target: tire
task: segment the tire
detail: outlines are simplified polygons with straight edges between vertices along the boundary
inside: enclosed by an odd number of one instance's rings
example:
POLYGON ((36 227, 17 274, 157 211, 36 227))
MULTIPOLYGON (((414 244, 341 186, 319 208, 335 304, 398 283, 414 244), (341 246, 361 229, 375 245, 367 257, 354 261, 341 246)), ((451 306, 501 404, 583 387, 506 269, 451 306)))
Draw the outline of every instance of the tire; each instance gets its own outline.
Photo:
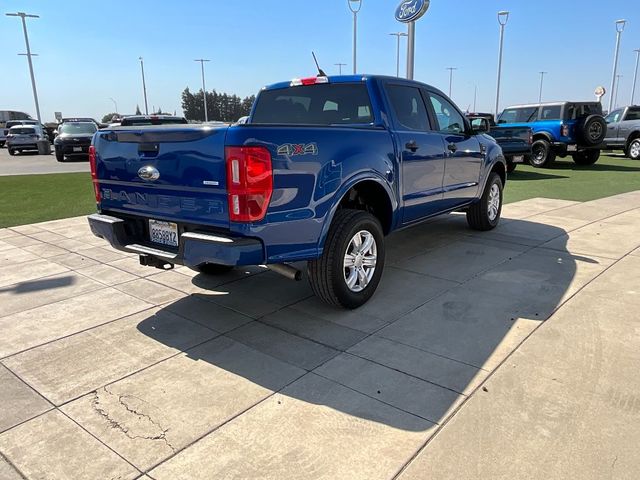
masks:
POLYGON ((466 216, 469 227, 475 230, 486 231, 493 229, 499 224, 503 198, 503 183, 498 173, 492 172, 489 177, 480 201, 474 204, 467 209, 466 216))
POLYGON ((56 158, 56 160, 59 162, 65 162, 65 158, 63 153, 58 151, 55 152, 56 158))
POLYGON ((530 165, 536 168, 548 167, 556 160, 556 155, 553 151, 550 142, 543 139, 539 139, 534 142, 532 146, 532 153, 529 159, 530 165))
POLYGON ((368 212, 350 209, 341 209, 336 212, 327 236, 322 257, 308 262, 308 275, 312 289, 319 298, 330 305, 352 309, 358 308, 369 300, 374 293, 380 281, 383 272, 385 256, 384 234, 379 220, 368 212), (354 266, 345 266, 348 255, 354 266), (368 243, 370 247, 363 251, 358 249, 368 243), (368 260, 369 265, 362 264, 368 260))
POLYGON ((4 147, 5 143, 5 141, 0 141, 0 148, 4 147))
POLYGON ((8 151, 9 155, 13 156, 16 153, 15 150, 14 150, 10 148, 8 148, 8 151))
POLYGON ((599 115, 591 115, 586 117, 583 122, 577 125, 577 133, 579 137, 584 145, 593 146, 601 144, 605 140, 607 129, 607 125, 603 117, 599 115))
POLYGON ((596 163, 600 156, 600 150, 594 149, 592 150, 588 150, 581 152, 576 153, 572 155, 573 161, 578 165, 592 165, 596 163))
POLYGON ((507 165, 507 173, 512 173, 516 170, 517 166, 517 164, 512 162, 508 162, 507 165))
POLYGON ((625 152, 628 158, 635 160, 639 160, 640 158, 640 138, 636 138, 631 141, 625 152))
POLYGON ((233 270, 234 267, 232 266, 223 265, 210 263, 206 263, 196 267, 196 270, 203 274, 210 275, 219 275, 227 273, 233 270))

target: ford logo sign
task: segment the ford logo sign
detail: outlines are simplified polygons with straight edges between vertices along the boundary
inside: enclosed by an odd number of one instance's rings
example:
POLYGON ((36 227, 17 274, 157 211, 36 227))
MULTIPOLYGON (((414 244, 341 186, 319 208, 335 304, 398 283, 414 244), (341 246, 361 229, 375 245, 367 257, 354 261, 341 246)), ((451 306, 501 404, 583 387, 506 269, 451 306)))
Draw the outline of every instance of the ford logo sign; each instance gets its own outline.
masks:
POLYGON ((397 8, 395 14, 396 19, 400 22, 407 23, 414 22, 426 13, 430 5, 430 0, 403 0, 397 8))
POLYGON ((138 170, 138 175, 142 180, 149 181, 153 181, 157 180, 160 176, 160 172, 154 167, 150 166, 144 166, 138 170))

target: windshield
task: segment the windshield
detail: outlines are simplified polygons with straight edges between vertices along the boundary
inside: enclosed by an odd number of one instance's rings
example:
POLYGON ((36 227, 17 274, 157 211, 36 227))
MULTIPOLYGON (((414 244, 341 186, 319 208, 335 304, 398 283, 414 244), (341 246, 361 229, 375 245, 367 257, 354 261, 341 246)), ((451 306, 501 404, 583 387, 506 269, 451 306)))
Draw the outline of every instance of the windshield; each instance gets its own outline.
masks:
POLYGON ((35 130, 34 128, 24 127, 15 127, 11 129, 9 133, 14 135, 23 134, 35 134, 35 130))
POLYGON ((92 134, 97 131, 97 127, 92 123, 65 123, 60 126, 58 130, 59 134, 77 135, 80 134, 92 134))
POLYGON ((373 116, 367 88, 365 84, 323 84, 319 85, 299 86, 281 89, 263 91, 258 98, 254 114, 250 123, 267 124, 291 124, 314 125, 351 124, 368 124, 373 122, 373 116))
POLYGON ((121 122, 121 126, 137 126, 154 125, 177 124, 187 124, 188 122, 185 118, 179 117, 161 117, 159 118, 124 118, 121 122))

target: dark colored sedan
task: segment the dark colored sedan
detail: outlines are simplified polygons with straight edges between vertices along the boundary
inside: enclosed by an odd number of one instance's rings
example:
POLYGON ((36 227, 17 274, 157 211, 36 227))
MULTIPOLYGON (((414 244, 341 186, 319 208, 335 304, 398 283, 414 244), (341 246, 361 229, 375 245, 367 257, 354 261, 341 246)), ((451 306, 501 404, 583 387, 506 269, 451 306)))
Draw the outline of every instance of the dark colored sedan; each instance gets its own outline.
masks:
POLYGON ((98 129, 96 124, 92 122, 65 122, 59 126, 57 135, 54 141, 54 145, 56 158, 59 162, 65 161, 66 157, 77 157, 82 156, 88 158, 88 152, 93 136, 98 129))

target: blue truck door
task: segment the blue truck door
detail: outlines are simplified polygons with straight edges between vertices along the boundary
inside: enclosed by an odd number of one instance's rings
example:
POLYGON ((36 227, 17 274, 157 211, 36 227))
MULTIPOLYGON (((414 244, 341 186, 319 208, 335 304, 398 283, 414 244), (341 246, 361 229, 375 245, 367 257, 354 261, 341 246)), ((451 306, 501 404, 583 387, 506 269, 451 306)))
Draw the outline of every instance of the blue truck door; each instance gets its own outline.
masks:
POLYGON ((459 204, 466 203, 478 196, 479 180, 485 153, 481 149, 481 145, 476 135, 469 135, 466 131, 466 127, 463 115, 458 110, 451 102, 439 94, 425 90, 434 118, 438 132, 443 141, 446 153, 445 171, 443 181, 444 198, 447 209, 459 204))
POLYGON ((409 223, 436 213, 442 208, 441 203, 443 196, 443 180, 445 165, 445 152, 444 145, 441 135, 432 131, 425 103, 418 88, 406 85, 394 84, 387 84, 386 89, 395 114, 396 131, 402 176, 401 189, 403 204, 403 223, 409 223))

